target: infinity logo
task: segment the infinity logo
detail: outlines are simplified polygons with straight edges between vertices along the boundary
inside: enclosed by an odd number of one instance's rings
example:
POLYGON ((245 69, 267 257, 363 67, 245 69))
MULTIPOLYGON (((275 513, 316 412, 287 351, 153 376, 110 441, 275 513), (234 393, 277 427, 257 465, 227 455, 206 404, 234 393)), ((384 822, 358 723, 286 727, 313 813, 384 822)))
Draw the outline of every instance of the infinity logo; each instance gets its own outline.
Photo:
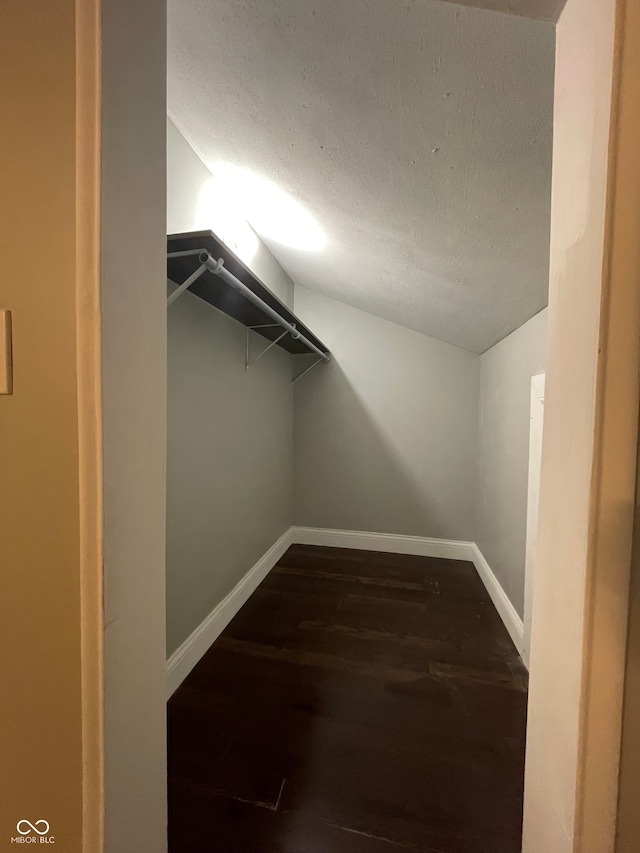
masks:
POLYGON ((26 835, 33 831, 40 835, 44 835, 49 832, 50 826, 46 820, 42 819, 37 821, 33 824, 27 820, 24 819, 19 821, 16 827, 17 831, 22 835, 26 835), (44 826, 44 829, 39 829, 38 826, 44 826), (22 829, 23 825, 27 827, 27 829, 22 829))

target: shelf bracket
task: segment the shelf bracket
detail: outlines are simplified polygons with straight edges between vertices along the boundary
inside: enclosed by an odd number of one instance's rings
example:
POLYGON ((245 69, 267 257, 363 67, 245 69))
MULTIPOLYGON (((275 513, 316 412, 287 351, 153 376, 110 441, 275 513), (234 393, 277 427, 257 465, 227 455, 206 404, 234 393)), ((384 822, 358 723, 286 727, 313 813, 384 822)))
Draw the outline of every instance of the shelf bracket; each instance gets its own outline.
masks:
POLYGON ((265 328, 281 328, 280 324, 264 324, 260 325, 247 327, 246 335, 245 358, 245 370, 248 371, 249 367, 260 359, 289 332, 285 329, 276 339, 272 341, 251 361, 250 358, 250 332, 254 330, 265 328))
POLYGON ((311 371, 314 367, 321 363, 321 362, 327 360, 320 356, 318 359, 296 376, 294 378, 292 381, 294 383, 296 382, 306 374, 311 371))
POLYGON ((169 306, 201 276, 207 269, 207 265, 203 263, 199 267, 194 273, 190 276, 172 293, 171 293, 167 299, 167 307, 169 306))

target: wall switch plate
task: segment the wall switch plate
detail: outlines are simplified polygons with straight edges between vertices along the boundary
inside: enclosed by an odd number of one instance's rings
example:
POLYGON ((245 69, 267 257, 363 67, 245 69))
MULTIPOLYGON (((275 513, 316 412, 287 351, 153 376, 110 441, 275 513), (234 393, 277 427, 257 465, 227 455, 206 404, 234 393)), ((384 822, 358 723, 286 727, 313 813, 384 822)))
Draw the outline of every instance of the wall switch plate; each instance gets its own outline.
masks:
POLYGON ((7 310, 0 310, 0 395, 9 395, 13 393, 13 383, 11 325, 11 311, 7 310))

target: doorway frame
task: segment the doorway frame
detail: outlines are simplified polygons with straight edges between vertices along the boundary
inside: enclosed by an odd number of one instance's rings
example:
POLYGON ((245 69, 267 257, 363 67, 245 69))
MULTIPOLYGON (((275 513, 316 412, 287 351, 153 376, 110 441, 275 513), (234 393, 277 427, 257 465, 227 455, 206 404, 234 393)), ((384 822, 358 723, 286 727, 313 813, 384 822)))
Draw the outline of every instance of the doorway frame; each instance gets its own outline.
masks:
POLYGON ((529 459, 525 567, 523 634, 523 659, 528 670, 530 662, 530 653, 533 598, 540 489, 543 431, 545 382, 545 373, 531 376, 529 459))
POLYGON ((533 620, 524 807, 523 853, 614 853, 616 831, 637 448, 640 352, 640 161, 640 63, 635 46, 640 42, 640 0, 568 0, 557 27, 549 331, 538 553, 533 620))

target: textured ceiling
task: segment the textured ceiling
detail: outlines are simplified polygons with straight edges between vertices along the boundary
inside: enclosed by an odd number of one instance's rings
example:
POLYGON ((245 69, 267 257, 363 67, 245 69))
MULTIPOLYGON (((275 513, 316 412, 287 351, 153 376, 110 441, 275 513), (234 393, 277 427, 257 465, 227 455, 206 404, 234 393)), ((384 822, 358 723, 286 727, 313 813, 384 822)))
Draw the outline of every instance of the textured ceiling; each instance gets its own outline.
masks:
POLYGON ((377 315, 473 351, 482 352, 545 307, 547 296, 554 44, 554 25, 516 16, 428 0, 169 0, 169 110, 205 161, 227 161, 250 169, 275 182, 300 201, 327 231, 328 243, 320 253, 296 251, 267 240, 276 258, 296 282, 377 315))

